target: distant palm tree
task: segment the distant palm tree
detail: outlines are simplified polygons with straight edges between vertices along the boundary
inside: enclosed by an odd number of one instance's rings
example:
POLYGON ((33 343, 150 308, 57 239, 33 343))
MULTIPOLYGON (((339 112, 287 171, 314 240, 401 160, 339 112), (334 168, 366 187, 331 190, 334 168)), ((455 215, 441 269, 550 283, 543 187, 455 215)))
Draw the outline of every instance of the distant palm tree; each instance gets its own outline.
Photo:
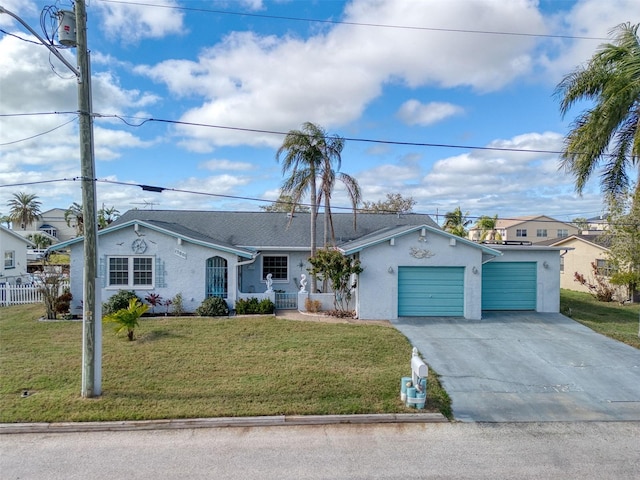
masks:
POLYGON ((468 232, 466 227, 471 224, 471 220, 468 219, 469 212, 462 213, 461 209, 459 206, 451 212, 445 213, 445 221, 443 227, 444 230, 455 235, 463 238, 467 237, 468 232))
POLYGON ((344 145, 344 139, 340 137, 336 136, 329 137, 325 135, 325 141, 322 147, 323 156, 320 175, 321 181, 318 193, 318 207, 324 201, 324 245, 327 246, 329 241, 328 236, 330 230, 332 243, 335 245, 335 233, 332 219, 330 202, 332 193, 335 186, 336 180, 341 181, 345 186, 352 205, 354 217, 354 230, 356 226, 356 217, 357 207, 361 200, 361 191, 357 180, 353 177, 345 173, 339 171, 341 166, 341 155, 344 145))
POLYGON ((475 227, 479 229, 481 233, 480 236, 480 241, 501 241, 502 239, 501 234, 497 230, 497 225, 498 217, 496 214, 494 217, 484 216, 479 217, 476 223, 475 227))
MULTIPOLYGON (((614 37, 613 43, 602 44, 586 65, 579 67, 563 79, 556 88, 556 95, 561 97, 560 111, 564 116, 577 102, 587 100, 593 105, 576 118, 565 140, 564 150, 561 159, 561 166, 575 177, 576 190, 581 193, 593 172, 604 162, 601 178, 602 190, 611 201, 626 191, 632 182, 629 178, 632 167, 638 165, 640 156, 640 42, 638 36, 638 25, 626 23, 617 26, 611 32, 614 37)), ((640 188, 640 177, 636 174, 636 189, 640 188)))
MULTIPOLYGON (((316 239, 317 193, 316 178, 321 166, 323 158, 322 146, 325 142, 325 135, 322 129, 310 122, 303 123, 302 130, 290 130, 285 137, 283 143, 276 153, 276 159, 282 163, 282 173, 286 176, 281 187, 282 194, 290 196, 293 202, 291 212, 294 213, 295 206, 309 191, 311 208, 310 223, 310 243, 311 257, 315 256, 317 248, 316 239)), ((316 276, 311 276, 311 291, 315 292, 317 288, 316 276)))
POLYGON ((43 234, 39 233, 35 233, 35 234, 29 236, 28 238, 35 244, 37 249, 39 249, 46 248, 52 244, 52 240, 50 238, 43 234))
POLYGON ((74 202, 64 213, 64 218, 67 226, 71 226, 72 221, 74 221, 74 226, 76 230, 76 235, 79 236, 83 235, 84 229, 84 223, 83 208, 79 203, 74 202))
POLYGON ((40 218, 40 210, 41 202, 37 200, 37 195, 33 194, 29 194, 22 192, 12 194, 14 198, 8 200, 7 205, 10 207, 9 218, 12 223, 20 223, 22 230, 25 230, 27 225, 36 221, 40 218))
POLYGON ((101 210, 100 208, 97 213, 98 215, 98 225, 100 229, 106 228, 108 226, 120 216, 120 212, 113 206, 106 209, 103 203, 101 210))

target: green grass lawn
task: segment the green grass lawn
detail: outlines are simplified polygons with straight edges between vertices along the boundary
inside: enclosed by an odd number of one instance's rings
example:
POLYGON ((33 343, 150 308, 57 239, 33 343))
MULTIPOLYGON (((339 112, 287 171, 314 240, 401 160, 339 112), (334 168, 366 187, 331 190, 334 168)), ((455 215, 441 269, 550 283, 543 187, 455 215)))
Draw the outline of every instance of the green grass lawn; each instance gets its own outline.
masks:
POLYGON ((621 305, 616 302, 598 302, 591 294, 562 289, 560 299, 560 312, 565 315, 579 322, 600 333, 640 349, 640 338, 638 337, 640 305, 621 305))
MULTIPOLYGON (((336 324, 285 320, 267 316, 222 318, 172 317, 143 318, 132 343, 114 334, 112 324, 103 325, 102 397, 90 399, 81 398, 81 379, 82 323, 75 321, 43 322, 37 320, 45 311, 41 304, 0 308, 0 422, 31 422, 125 420, 295 414, 409 413, 417 410, 407 408, 399 399, 400 378, 410 374, 411 347, 406 338, 393 328, 375 325, 336 324), (22 398, 23 390, 29 390, 29 396, 22 398)), ((450 417, 450 400, 430 371, 427 411, 440 411, 450 417)))

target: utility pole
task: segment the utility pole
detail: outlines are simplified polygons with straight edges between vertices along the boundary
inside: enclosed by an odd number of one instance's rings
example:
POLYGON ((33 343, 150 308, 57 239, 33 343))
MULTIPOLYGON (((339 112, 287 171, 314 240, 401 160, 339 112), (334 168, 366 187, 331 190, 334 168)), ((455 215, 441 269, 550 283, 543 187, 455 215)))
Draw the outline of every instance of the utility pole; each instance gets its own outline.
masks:
POLYGON ((82 378, 81 396, 88 398, 101 395, 102 326, 99 293, 96 288, 97 280, 97 219, 95 181, 95 168, 93 132, 93 123, 89 53, 87 45, 85 0, 75 0, 75 17, 76 33, 75 46, 71 40, 64 45, 77 47, 77 69, 67 61, 53 45, 48 43, 23 20, 0 5, 0 13, 8 14, 19 22, 28 30, 55 56, 76 75, 78 82, 78 103, 82 196, 84 223, 83 321, 82 378))
POLYGON ((86 8, 84 0, 75 0, 77 58, 80 75, 78 88, 79 126, 80 139, 82 200, 84 223, 83 319, 82 396, 90 398, 101 394, 101 315, 97 288, 97 215, 96 211, 95 170, 91 89, 90 59, 87 45, 86 8))

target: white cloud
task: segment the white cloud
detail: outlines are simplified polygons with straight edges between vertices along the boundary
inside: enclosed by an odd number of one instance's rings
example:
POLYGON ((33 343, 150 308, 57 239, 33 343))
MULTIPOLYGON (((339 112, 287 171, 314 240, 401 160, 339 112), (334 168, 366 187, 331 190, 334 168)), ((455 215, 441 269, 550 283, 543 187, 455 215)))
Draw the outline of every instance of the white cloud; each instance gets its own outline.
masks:
POLYGON ((198 166, 200 168, 213 171, 218 170, 247 171, 254 169, 255 167, 254 165, 248 162, 241 162, 233 161, 225 159, 213 159, 202 163, 198 166))
POLYGON ((93 6, 97 8, 102 17, 101 24, 106 36, 113 39, 118 39, 123 44, 134 44, 145 38, 159 38, 172 34, 182 35, 188 32, 183 23, 184 13, 174 7, 180 6, 175 0, 154 0, 154 8, 143 5, 96 2, 93 6))
POLYGON ((396 115, 400 119, 406 124, 411 126, 415 125, 426 126, 431 125, 455 115, 463 114, 464 110, 463 108, 453 104, 444 102, 432 102, 424 104, 415 99, 411 99, 402 104, 396 115))

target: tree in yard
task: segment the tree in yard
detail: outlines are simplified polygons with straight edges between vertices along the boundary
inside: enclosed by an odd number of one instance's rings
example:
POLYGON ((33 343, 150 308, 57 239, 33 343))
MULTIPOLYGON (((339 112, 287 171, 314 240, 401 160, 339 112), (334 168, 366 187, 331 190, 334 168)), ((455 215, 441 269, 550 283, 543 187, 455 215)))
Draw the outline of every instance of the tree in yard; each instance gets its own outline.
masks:
POLYGON ((574 225, 581 231, 585 231, 589 229, 589 225, 587 219, 583 217, 576 217, 570 222, 574 225))
MULTIPOLYGON (((290 196, 293 202, 292 213, 295 211, 295 207, 308 192, 310 196, 311 213, 310 218, 310 256, 314 257, 317 249, 316 240, 317 193, 316 179, 322 163, 322 144, 326 141, 324 131, 317 126, 310 122, 303 123, 302 130, 290 130, 276 154, 276 159, 282 163, 282 173, 286 176, 281 188, 282 194, 290 196)), ((312 275, 311 282, 311 291, 315 292, 317 288, 316 278, 312 275)))
POLYGON ((30 240, 34 243, 37 249, 41 249, 46 248, 52 244, 52 240, 48 237, 45 235, 38 233, 34 233, 36 234, 29 235, 28 238, 30 240))
POLYGON ((307 206, 294 202, 290 195, 286 195, 281 192, 277 200, 269 205, 258 207, 262 210, 266 212, 280 212, 287 213, 292 212, 293 208, 293 213, 297 212, 304 213, 309 213, 311 209, 307 206))
POLYGON ((444 230, 457 236, 464 238, 466 238, 468 233, 466 227, 471 224, 471 220, 468 219, 469 212, 462 213, 461 209, 459 206, 452 211, 445 214, 445 221, 443 227, 444 230))
POLYGON ((27 225, 36 221, 40 218, 40 210, 41 202, 37 200, 37 195, 33 194, 28 194, 23 192, 13 193, 13 198, 6 202, 10 209, 9 218, 12 223, 19 224, 21 225, 22 230, 25 230, 27 225))
POLYGON ((375 213, 402 214, 411 213, 414 207, 417 202, 411 197, 404 197, 399 193, 389 193, 385 195, 387 200, 375 202, 363 202, 363 206, 358 210, 363 213, 375 213))
POLYGON ((359 260, 355 258, 342 255, 339 251, 334 248, 325 248, 317 251, 316 255, 308 260, 312 266, 310 273, 313 277, 317 275, 324 280, 328 280, 334 293, 334 306, 338 312, 349 312, 349 303, 352 297, 352 290, 356 287, 356 283, 351 276, 360 274, 363 270, 359 260))
POLYGON ((142 303, 134 298, 130 298, 128 308, 119 310, 104 317, 103 321, 117 324, 115 330, 117 334, 126 330, 128 341, 134 341, 134 329, 139 326, 139 318, 149 309, 148 305, 142 303))
POLYGON ((321 167, 321 182, 318 194, 318 206, 324 201, 324 246, 328 246, 328 235, 330 230, 332 243, 335 247, 335 233, 332 221, 330 199, 337 180, 344 184, 352 206, 354 218, 354 230, 356 227, 356 217, 357 207, 361 200, 361 191, 357 180, 353 177, 343 172, 339 172, 341 165, 341 152, 344 147, 344 139, 337 136, 328 137, 324 136, 326 140, 322 146, 323 157, 321 167))
POLYGON ((475 225, 476 228, 480 230, 480 241, 501 241, 502 239, 501 234, 497 230, 497 226, 498 216, 494 215, 493 217, 485 216, 479 217, 475 225))
MULTIPOLYGON (((560 166, 573 175, 577 192, 581 193, 593 172, 602 166, 601 188, 609 203, 624 194, 633 182, 629 178, 634 167, 638 166, 640 155, 640 42, 638 36, 638 25, 626 23, 617 26, 611 31, 613 42, 601 45, 588 62, 563 78, 556 88, 555 94, 561 99, 560 109, 563 116, 578 102, 584 100, 592 102, 593 106, 581 113, 574 121, 566 138, 560 166)), ((635 184, 636 192, 640 187, 640 180, 636 172, 635 184)))
POLYGON ((72 226, 71 223, 74 222, 73 226, 74 226, 76 231, 76 235, 79 236, 83 235, 84 229, 84 222, 83 209, 81 205, 75 202, 66 210, 65 209, 64 218, 67 226, 72 226))
POLYGON ((108 226, 120 216, 120 212, 113 206, 108 208, 103 204, 101 208, 98 210, 97 215, 98 226, 101 230, 108 226))

